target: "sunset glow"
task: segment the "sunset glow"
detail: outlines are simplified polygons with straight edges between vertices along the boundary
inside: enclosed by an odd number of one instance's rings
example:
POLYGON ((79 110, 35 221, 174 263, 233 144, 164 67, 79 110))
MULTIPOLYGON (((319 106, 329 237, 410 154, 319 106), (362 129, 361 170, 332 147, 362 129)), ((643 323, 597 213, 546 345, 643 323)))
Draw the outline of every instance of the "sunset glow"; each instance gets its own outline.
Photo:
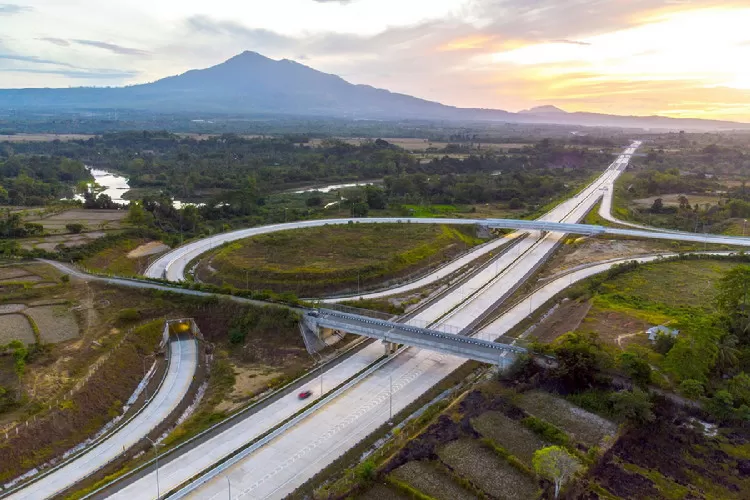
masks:
POLYGON ((214 65, 247 49, 276 59, 287 58, 342 77, 354 83, 367 84, 457 106, 517 110, 550 103, 567 110, 630 114, 711 117, 750 121, 750 5, 747 0, 608 0, 604 1, 518 0, 284 0, 266 3, 239 3, 229 0, 173 2, 115 1, 103 4, 89 0, 79 0, 73 8, 48 0, 30 0, 17 4, 0 4, 3 36, 0 40, 0 87, 62 87, 82 85, 119 85, 148 82, 192 69, 214 65))

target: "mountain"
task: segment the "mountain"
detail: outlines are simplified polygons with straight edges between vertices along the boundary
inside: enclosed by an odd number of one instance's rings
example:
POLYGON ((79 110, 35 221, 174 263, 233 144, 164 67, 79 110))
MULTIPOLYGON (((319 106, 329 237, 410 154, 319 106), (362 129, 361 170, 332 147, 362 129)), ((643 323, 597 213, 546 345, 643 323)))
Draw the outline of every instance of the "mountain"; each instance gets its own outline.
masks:
POLYGON ((519 114, 536 115, 555 114, 553 115, 563 114, 567 114, 567 112, 561 109, 551 105, 545 105, 536 107, 526 110, 519 111, 519 114))
POLYGON ((356 119, 404 119, 478 121, 498 121, 514 123, 553 123, 577 126, 597 126, 675 129, 715 129, 750 128, 750 124, 740 124, 732 122, 656 117, 634 117, 589 113, 568 113, 554 106, 540 106, 517 113, 491 109, 460 108, 368 86, 351 84, 338 76, 321 72, 290 60, 273 60, 254 52, 246 51, 218 65, 165 78, 151 83, 115 88, 17 89, 0 90, 0 109, 43 112, 84 111, 122 109, 161 113, 205 113, 243 115, 272 114, 337 117, 356 119))

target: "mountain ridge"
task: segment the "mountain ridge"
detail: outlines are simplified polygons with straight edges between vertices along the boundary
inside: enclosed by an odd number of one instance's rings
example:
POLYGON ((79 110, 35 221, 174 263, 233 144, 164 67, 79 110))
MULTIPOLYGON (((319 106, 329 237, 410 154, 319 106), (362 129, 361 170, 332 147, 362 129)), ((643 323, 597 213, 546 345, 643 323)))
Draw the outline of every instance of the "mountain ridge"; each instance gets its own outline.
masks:
POLYGON ((256 52, 244 51, 216 65, 202 69, 193 69, 152 82, 121 87, 99 88, 84 87, 52 89, 0 89, 0 107, 29 111, 57 111, 125 109, 158 113, 183 112, 230 114, 267 114, 335 117, 357 119, 414 119, 460 121, 497 121, 513 123, 546 123, 576 126, 600 126, 626 128, 694 129, 712 130, 723 129, 750 129, 750 124, 718 120, 685 119, 656 116, 627 116, 580 112, 570 113, 551 105, 543 105, 515 113, 497 109, 475 108, 460 108, 363 84, 353 84, 337 75, 326 73, 289 59, 274 60, 256 52))

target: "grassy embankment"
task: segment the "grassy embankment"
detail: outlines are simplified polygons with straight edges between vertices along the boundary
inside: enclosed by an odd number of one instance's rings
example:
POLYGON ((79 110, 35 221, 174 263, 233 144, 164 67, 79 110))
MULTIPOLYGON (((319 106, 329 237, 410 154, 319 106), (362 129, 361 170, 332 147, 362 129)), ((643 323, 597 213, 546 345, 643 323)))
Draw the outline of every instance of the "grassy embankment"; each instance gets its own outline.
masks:
POLYGON ((221 285, 228 284, 239 288, 266 289, 277 291, 290 291, 302 296, 307 296, 338 292, 355 292, 397 281, 439 265, 483 241, 472 234, 475 228, 468 228, 404 223, 400 224, 351 224, 343 226, 325 226, 258 236, 226 245, 202 260, 197 270, 197 276, 202 281, 221 285))
POLYGON ((65 279, 51 267, 39 264, 17 264, 2 268, 5 278, 0 281, 0 331, 3 345, 17 339, 6 326, 17 326, 25 320, 28 333, 22 340, 27 354, 11 347, 0 352, 0 425, 7 429, 32 418, 34 425, 21 426, 16 436, 14 428, 7 441, 0 433, 0 448, 6 449, 0 469, 5 480, 41 464, 96 432, 107 421, 117 415, 143 375, 143 357, 154 350, 153 335, 160 336, 163 317, 193 317, 214 349, 206 395, 192 417, 183 424, 169 442, 176 442, 195 433, 261 393, 297 375, 312 364, 298 334, 295 314, 284 308, 261 308, 210 298, 199 298, 161 292, 131 290, 65 279), (127 334, 132 327, 156 319, 156 327, 127 334), (17 363, 18 354, 23 356, 22 370, 17 363), (67 333, 61 336, 63 325, 67 333))

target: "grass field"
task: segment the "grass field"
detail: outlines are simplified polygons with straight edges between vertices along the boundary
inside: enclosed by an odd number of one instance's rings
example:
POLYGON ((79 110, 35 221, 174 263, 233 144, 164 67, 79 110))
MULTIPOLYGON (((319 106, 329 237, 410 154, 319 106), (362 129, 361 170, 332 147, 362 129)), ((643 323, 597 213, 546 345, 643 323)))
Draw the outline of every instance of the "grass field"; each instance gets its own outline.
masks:
POLYGON ((601 287, 602 293, 624 295, 630 297, 634 300, 655 301, 674 308, 686 306, 712 308, 716 292, 715 285, 725 272, 736 266, 735 263, 724 261, 700 260, 690 260, 648 264, 641 266, 635 271, 626 273, 604 283, 601 287))
MULTIPOLYGON (((160 252, 151 254, 144 250, 160 243, 144 238, 128 238, 118 242, 115 246, 101 250, 93 255, 84 259, 80 264, 85 268, 96 272, 109 273, 125 276, 143 274, 148 266, 160 252)), ((162 249, 163 245, 155 249, 162 249)))
POLYGON ((227 245, 202 260, 195 273, 201 281, 222 285, 229 284, 239 288, 268 289, 310 295, 348 290, 356 292, 388 281, 405 277, 429 266, 436 266, 482 241, 463 228, 405 223, 401 224, 358 224, 325 226, 258 236, 227 245))

